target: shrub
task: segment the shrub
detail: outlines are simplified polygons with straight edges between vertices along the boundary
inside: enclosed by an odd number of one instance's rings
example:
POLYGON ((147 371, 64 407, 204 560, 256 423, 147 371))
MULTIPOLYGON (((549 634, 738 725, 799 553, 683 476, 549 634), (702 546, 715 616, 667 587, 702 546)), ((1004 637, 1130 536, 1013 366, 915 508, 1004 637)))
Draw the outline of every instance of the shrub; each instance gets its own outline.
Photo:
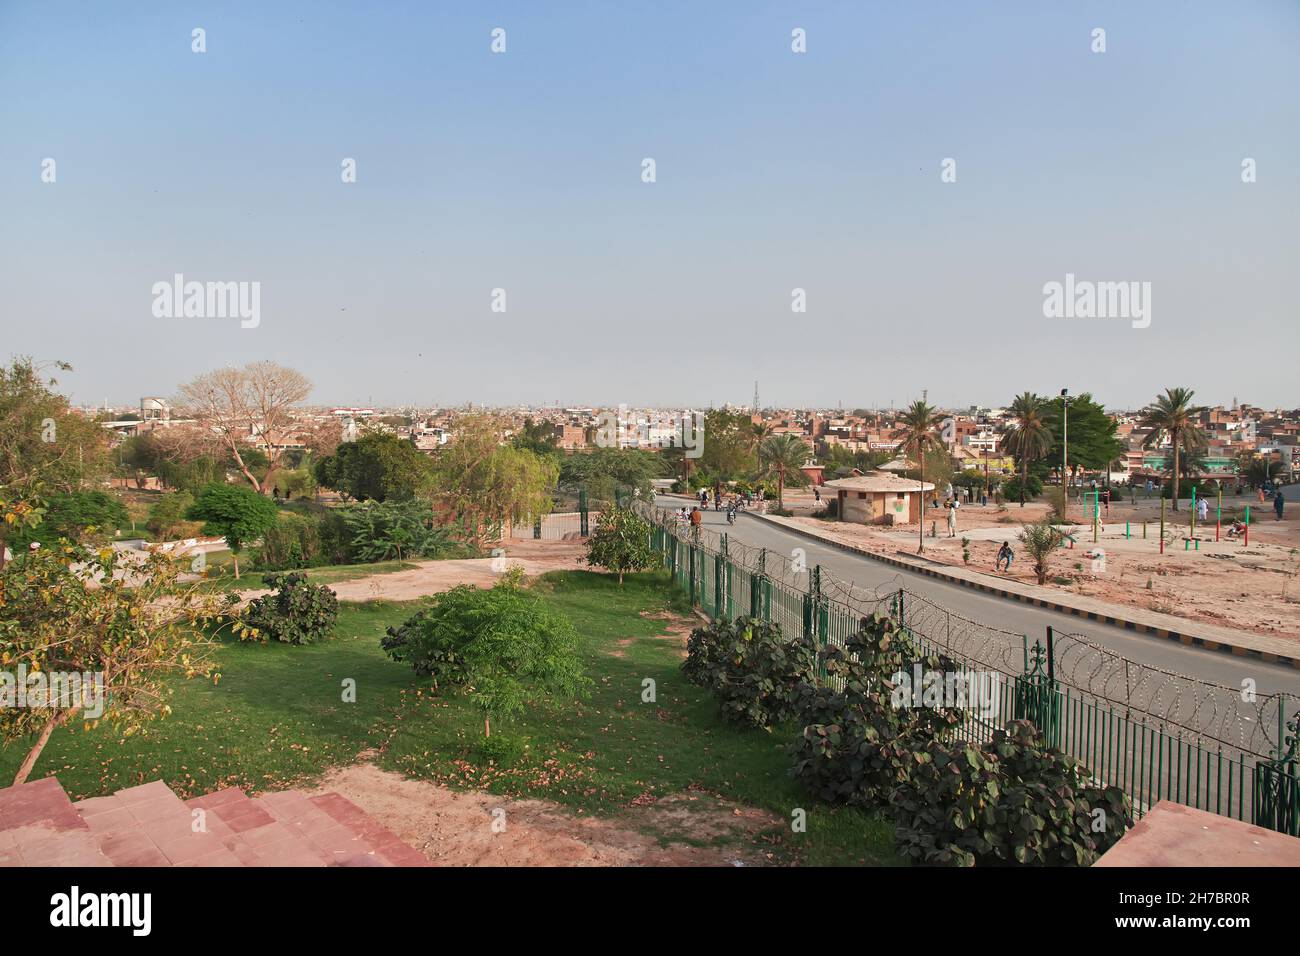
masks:
POLYGON ((33 527, 22 529, 8 537, 10 547, 24 548, 33 540, 49 545, 62 538, 74 543, 99 543, 112 539, 116 530, 123 526, 129 526, 129 517, 125 507, 119 499, 102 491, 77 491, 52 493, 45 502, 45 511, 39 523, 33 527))
POLYGON ((1049 558, 1063 540, 1062 533, 1046 520, 1025 526, 1018 537, 1032 561, 1038 584, 1042 585, 1046 583, 1049 572, 1049 558))
POLYGON ((268 570, 300 569, 322 564, 319 521, 315 518, 289 512, 281 513, 278 523, 263 535, 262 544, 256 563, 258 568, 268 570))
POLYGON ((612 508, 601 512, 595 530, 588 543, 587 563, 617 573, 620 587, 625 573, 645 570, 659 564, 659 554, 650 546, 651 525, 647 520, 628 508, 612 508))
POLYGON ((186 525, 186 514, 193 504, 193 497, 187 492, 179 491, 163 494, 150 508, 146 527, 158 539, 167 540, 177 536, 186 525))
POLYGON ((799 684, 813 680, 817 663, 817 646, 810 637, 784 637, 780 625, 742 616, 732 622, 720 620, 693 631, 688 641, 688 656, 681 669, 688 680, 713 691, 724 717, 765 729, 795 716, 799 684))
POLYGON ((338 611, 337 597, 329 587, 312 585, 303 573, 266 574, 263 581, 276 593, 253 599, 243 615, 246 626, 256 631, 251 636, 265 641, 270 640, 296 645, 312 643, 327 636, 334 626, 338 611))
POLYGON ((520 573, 513 570, 489 590, 463 585, 435 596, 433 607, 421 611, 398 628, 390 628, 380 644, 392 660, 411 663, 418 674, 434 677, 435 687, 460 686, 483 711, 485 736, 491 736, 491 717, 515 714, 531 701, 547 695, 572 698, 585 696, 591 681, 582 674, 577 635, 572 622, 522 586, 520 573))
POLYGON ((893 796, 899 853, 914 862, 933 865, 1090 865, 1133 824, 1129 800, 1118 788, 1091 784, 1085 767, 1059 750, 1046 747, 1037 730, 1028 721, 1011 721, 984 749, 963 741, 950 745, 934 739, 917 754, 913 772, 893 796))
POLYGON ((948 659, 923 654, 906 631, 888 616, 878 614, 862 620, 859 631, 847 639, 843 649, 830 645, 822 652, 827 676, 844 690, 809 686, 799 688, 799 716, 804 729, 792 748, 795 759, 794 774, 812 794, 824 800, 868 806, 886 806, 894 789, 906 780, 913 768, 915 751, 958 724, 962 716, 960 708, 941 706, 910 706, 901 692, 918 664, 923 672, 954 673, 959 669, 948 659))
POLYGON ((344 516, 346 509, 326 506, 312 501, 298 500, 283 505, 284 510, 301 516, 314 524, 318 545, 319 563, 326 565, 350 564, 355 562, 351 544, 352 536, 344 516))
POLYGON ((350 547, 355 560, 368 563, 410 557, 437 558, 455 546, 447 529, 432 526, 432 517, 428 506, 414 501, 369 501, 340 510, 351 537, 350 547))
MULTIPOLYGON (((1021 477, 1017 475, 1007 479, 1001 486, 1001 493, 1004 499, 1009 502, 1018 502, 1021 497, 1021 477)), ((1025 484, 1025 500, 1034 500, 1042 494, 1043 488, 1042 482, 1038 477, 1031 474, 1025 484)))
POLYGON ((1059 486, 1053 486, 1047 490, 1046 496, 1049 507, 1047 520, 1055 525, 1065 522, 1067 515, 1067 499, 1065 490, 1059 486))

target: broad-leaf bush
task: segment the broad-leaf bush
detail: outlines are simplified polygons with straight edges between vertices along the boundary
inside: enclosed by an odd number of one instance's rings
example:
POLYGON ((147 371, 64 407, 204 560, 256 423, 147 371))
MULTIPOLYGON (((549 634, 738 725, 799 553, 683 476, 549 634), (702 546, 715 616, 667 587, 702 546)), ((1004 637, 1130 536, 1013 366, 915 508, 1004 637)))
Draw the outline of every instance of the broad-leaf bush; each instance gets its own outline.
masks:
POLYGON ((334 625, 338 612, 338 600, 331 588, 311 584, 304 573, 289 573, 285 574, 265 574, 263 578, 267 586, 274 589, 274 593, 253 599, 244 613, 244 624, 255 632, 247 636, 264 641, 272 640, 295 645, 312 643, 327 637, 334 625))
POLYGON ((947 673, 957 670, 953 662, 921 652, 907 631, 886 615, 863 618, 859 631, 847 638, 843 648, 830 644, 822 654, 828 680, 816 685, 810 683, 799 688, 797 702, 802 733, 793 746, 794 774, 811 793, 824 800, 874 807, 886 806, 895 788, 906 781, 915 764, 915 752, 959 723, 963 712, 955 706, 899 706, 896 700, 894 677, 901 672, 910 675, 917 664, 925 671, 947 673))
POLYGON ((918 754, 907 779, 892 796, 899 854, 918 863, 933 865, 1091 865, 1133 824, 1129 799, 1119 788, 1095 784, 1082 764, 1060 750, 1047 747, 1038 731, 1028 721, 1012 721, 983 748, 962 740, 950 744, 933 739, 918 754))
POLYGON ((725 718, 767 729, 795 716, 799 687, 814 678, 817 665, 817 650, 815 642, 804 636, 783 636, 780 625, 742 616, 733 622, 721 620, 695 630, 688 639, 688 657, 681 667, 687 679, 712 691, 725 718))

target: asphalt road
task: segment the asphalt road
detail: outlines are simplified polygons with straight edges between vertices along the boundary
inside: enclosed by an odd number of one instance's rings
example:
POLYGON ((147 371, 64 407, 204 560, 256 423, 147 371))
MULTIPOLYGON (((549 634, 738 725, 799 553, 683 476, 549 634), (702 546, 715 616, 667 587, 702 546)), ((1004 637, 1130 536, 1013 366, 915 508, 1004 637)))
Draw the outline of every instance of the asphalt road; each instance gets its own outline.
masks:
MULTIPOLYGON (((733 526, 727 524, 725 512, 707 511, 703 517, 706 529, 725 534, 733 541, 790 555, 795 548, 803 548, 808 566, 818 565, 841 580, 871 591, 903 587, 974 621, 1042 640, 1049 625, 1059 632, 1083 634, 1086 638, 1128 659, 1233 688, 1241 688, 1243 679, 1253 679, 1259 694, 1286 693, 1300 695, 1300 673, 1292 667, 1199 648, 1046 609, 1023 604, 890 566, 878 561, 818 543, 741 512, 733 526)), ((669 508, 677 499, 660 496, 657 505, 669 508)))

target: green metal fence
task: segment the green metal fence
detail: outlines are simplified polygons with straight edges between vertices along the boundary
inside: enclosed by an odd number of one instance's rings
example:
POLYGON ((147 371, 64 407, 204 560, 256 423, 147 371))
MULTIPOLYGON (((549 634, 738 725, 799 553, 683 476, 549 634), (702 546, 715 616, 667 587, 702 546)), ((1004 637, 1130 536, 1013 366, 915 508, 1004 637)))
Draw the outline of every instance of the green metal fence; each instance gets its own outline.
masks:
POLYGON ((944 655, 964 672, 985 682, 990 692, 979 708, 970 708, 955 734, 975 742, 988 742, 997 728, 1014 718, 1033 720, 1049 741, 1084 762, 1096 781, 1120 787, 1129 795, 1138 818, 1159 800, 1167 799, 1300 836, 1300 770, 1297 765, 1297 731, 1296 700, 1283 694, 1261 697, 1237 731, 1222 712, 1225 695, 1211 699, 1210 691, 1239 691, 1202 684, 1188 692, 1191 680, 1112 657, 1080 635, 1055 635, 1049 628, 1042 642, 974 622, 902 588, 885 594, 859 591, 824 574, 820 567, 797 569, 783 554, 735 545, 722 535, 681 524, 673 513, 637 503, 654 525, 653 540, 675 582, 705 614, 714 619, 750 615, 779 624, 784 632, 812 634, 821 645, 842 642, 859 629, 861 618, 877 610, 894 616, 927 654, 944 655), (1261 713, 1276 716, 1276 738, 1258 726, 1261 713))

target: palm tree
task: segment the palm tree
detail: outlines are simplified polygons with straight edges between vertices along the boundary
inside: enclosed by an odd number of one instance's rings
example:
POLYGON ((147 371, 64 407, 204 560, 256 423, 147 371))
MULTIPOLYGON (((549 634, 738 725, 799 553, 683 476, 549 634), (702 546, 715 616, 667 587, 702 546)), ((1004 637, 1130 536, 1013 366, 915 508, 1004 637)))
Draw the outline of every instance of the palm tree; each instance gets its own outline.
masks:
POLYGON ((1140 425, 1151 430, 1142 444, 1147 448, 1159 447, 1167 437, 1172 449, 1172 473, 1173 477, 1172 506, 1174 512, 1178 510, 1180 470, 1180 453, 1185 449, 1194 453, 1205 448, 1207 444, 1207 435, 1196 423, 1196 419, 1207 409, 1191 404, 1194 391, 1183 387, 1168 388, 1143 410, 1140 425))
POLYGON ((924 463, 926 452, 944 446, 934 433, 941 428, 945 417, 943 413, 921 399, 913 402, 899 418, 900 428, 894 435, 900 439, 899 450, 905 457, 910 450, 914 451, 919 471, 921 507, 918 534, 919 545, 918 554, 924 550, 924 518, 925 514, 924 463))
POLYGON ((1020 503, 1024 508, 1029 464, 1047 454, 1053 446, 1054 438, 1051 428, 1045 423, 1045 415, 1048 409, 1047 400, 1037 394, 1025 392, 1015 398, 1009 408, 1013 422, 1006 434, 1006 445, 1021 464, 1020 503))
POLYGON ((802 466, 807 460, 810 450, 809 446, 798 436, 787 433, 768 436, 758 447, 758 456, 760 468, 760 476, 765 478, 775 475, 778 481, 778 509, 783 510, 783 494, 786 475, 791 473, 798 474, 802 466))

